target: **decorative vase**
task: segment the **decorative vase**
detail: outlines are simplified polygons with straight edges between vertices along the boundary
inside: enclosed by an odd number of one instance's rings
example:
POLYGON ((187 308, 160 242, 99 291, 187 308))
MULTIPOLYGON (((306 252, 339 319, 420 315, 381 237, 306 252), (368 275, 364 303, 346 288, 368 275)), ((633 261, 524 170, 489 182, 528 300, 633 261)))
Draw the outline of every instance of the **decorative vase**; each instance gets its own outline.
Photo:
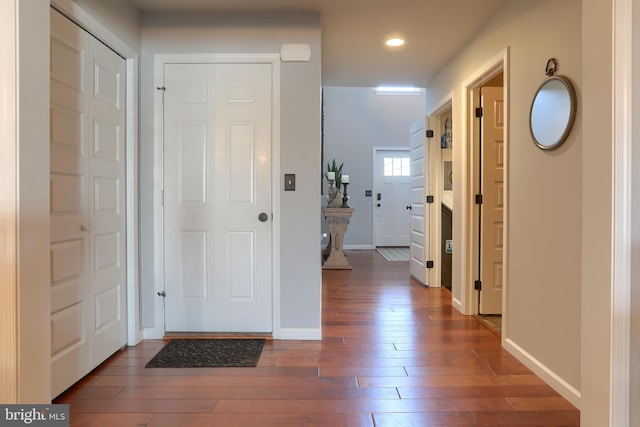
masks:
POLYGON ((342 197, 338 189, 335 184, 335 180, 329 180, 329 186, 327 196, 328 202, 327 207, 332 207, 334 208, 341 207, 342 203, 342 197))

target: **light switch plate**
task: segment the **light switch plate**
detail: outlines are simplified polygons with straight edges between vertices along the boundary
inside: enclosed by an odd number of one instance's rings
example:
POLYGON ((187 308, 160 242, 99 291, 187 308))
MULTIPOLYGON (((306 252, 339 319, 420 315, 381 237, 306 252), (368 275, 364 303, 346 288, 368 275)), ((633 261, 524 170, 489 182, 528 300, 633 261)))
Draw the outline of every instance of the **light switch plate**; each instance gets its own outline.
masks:
POLYGON ((285 177, 284 190, 287 191, 295 191, 295 174, 285 174, 284 177, 285 177))

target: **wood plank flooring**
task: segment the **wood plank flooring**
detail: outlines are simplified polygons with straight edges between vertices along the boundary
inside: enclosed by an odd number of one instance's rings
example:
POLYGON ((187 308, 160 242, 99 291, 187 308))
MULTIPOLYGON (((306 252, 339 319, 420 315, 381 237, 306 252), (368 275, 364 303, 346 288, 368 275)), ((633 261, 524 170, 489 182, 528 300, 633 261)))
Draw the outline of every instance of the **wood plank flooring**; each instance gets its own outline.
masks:
POLYGON ((462 316, 451 307, 449 291, 444 288, 424 288, 409 278, 407 262, 388 262, 375 251, 348 252, 353 271, 323 270, 323 341, 267 341, 257 368, 223 368, 147 369, 143 366, 164 344, 161 340, 147 341, 119 352, 56 401, 70 404, 72 426, 234 426, 400 427, 445 426, 579 426, 579 411, 500 347, 500 339, 471 316, 462 316))

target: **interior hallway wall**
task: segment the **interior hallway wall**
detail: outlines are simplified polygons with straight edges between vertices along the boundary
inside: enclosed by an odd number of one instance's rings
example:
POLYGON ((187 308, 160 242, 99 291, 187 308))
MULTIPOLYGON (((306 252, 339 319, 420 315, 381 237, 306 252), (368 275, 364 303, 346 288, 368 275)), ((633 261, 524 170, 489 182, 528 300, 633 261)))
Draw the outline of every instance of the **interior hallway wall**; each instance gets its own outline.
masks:
MULTIPOLYGON (((418 120, 424 120, 426 112, 424 91, 416 95, 376 95, 374 88, 356 87, 324 87, 324 163, 321 170, 326 173, 327 163, 335 158, 337 163, 344 163, 343 173, 350 175, 350 185, 348 186, 349 206, 355 209, 346 234, 344 244, 348 248, 370 248, 374 247, 373 224, 373 197, 365 197, 365 190, 373 190, 373 147, 409 147, 409 126, 418 120)), ((327 180, 323 178, 323 189, 326 197, 327 180)), ((323 218, 322 220, 322 232, 328 232, 323 218)), ((326 204, 326 199, 323 195, 322 203, 326 204)))
POLYGON ((281 251, 280 280, 281 327, 287 329, 320 333, 321 277, 318 242, 320 231, 320 205, 317 196, 320 172, 320 95, 321 91, 320 68, 321 61, 320 18, 317 13, 244 13, 200 14, 151 13, 143 15, 143 53, 141 59, 141 150, 140 154, 141 234, 140 240, 141 254, 142 327, 159 328, 154 316, 156 306, 159 302, 154 289, 156 278, 156 262, 163 255, 155 252, 156 235, 154 229, 156 215, 154 202, 160 194, 154 194, 154 176, 155 156, 162 154, 154 152, 154 93, 161 82, 155 81, 154 60, 156 54, 279 53, 282 43, 305 43, 311 46, 311 60, 307 62, 289 62, 281 64, 281 96, 280 149, 279 158, 281 173, 296 173, 296 191, 280 192, 281 251))
MULTIPOLYGON (((582 119, 579 107, 574 127, 567 141, 557 150, 549 152, 538 149, 530 138, 528 123, 529 108, 536 90, 546 77, 544 71, 547 60, 555 56, 559 61, 559 73, 568 76, 575 85, 580 106, 582 74, 581 0, 558 1, 508 2, 488 25, 427 87, 428 111, 450 91, 454 90, 453 135, 461 135, 464 123, 462 83, 505 48, 509 48, 509 118, 507 214, 508 233, 507 250, 508 267, 506 279, 508 310, 503 314, 507 327, 504 338, 521 359, 545 372, 562 394, 577 405, 580 400, 581 374, 580 366, 581 354, 582 175, 582 119)), ((454 252, 453 283, 454 297, 461 298, 462 289, 470 283, 463 274, 460 252, 471 253, 471 248, 461 248, 463 225, 463 218, 457 215, 454 221, 453 239, 458 249, 454 252)), ((462 149, 465 142, 458 139, 454 145, 454 201, 456 208, 463 205, 462 187, 472 182, 463 165, 469 165, 462 149)))

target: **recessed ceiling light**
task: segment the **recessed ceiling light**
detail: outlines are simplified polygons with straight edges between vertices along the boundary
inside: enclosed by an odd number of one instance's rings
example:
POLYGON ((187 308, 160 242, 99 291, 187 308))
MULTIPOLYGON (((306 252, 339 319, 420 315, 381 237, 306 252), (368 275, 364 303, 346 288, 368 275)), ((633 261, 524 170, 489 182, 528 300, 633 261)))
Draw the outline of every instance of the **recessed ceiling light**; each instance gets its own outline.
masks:
POLYGON ((401 38, 396 37, 386 40, 385 44, 390 47, 398 47, 404 45, 405 41, 401 38))

